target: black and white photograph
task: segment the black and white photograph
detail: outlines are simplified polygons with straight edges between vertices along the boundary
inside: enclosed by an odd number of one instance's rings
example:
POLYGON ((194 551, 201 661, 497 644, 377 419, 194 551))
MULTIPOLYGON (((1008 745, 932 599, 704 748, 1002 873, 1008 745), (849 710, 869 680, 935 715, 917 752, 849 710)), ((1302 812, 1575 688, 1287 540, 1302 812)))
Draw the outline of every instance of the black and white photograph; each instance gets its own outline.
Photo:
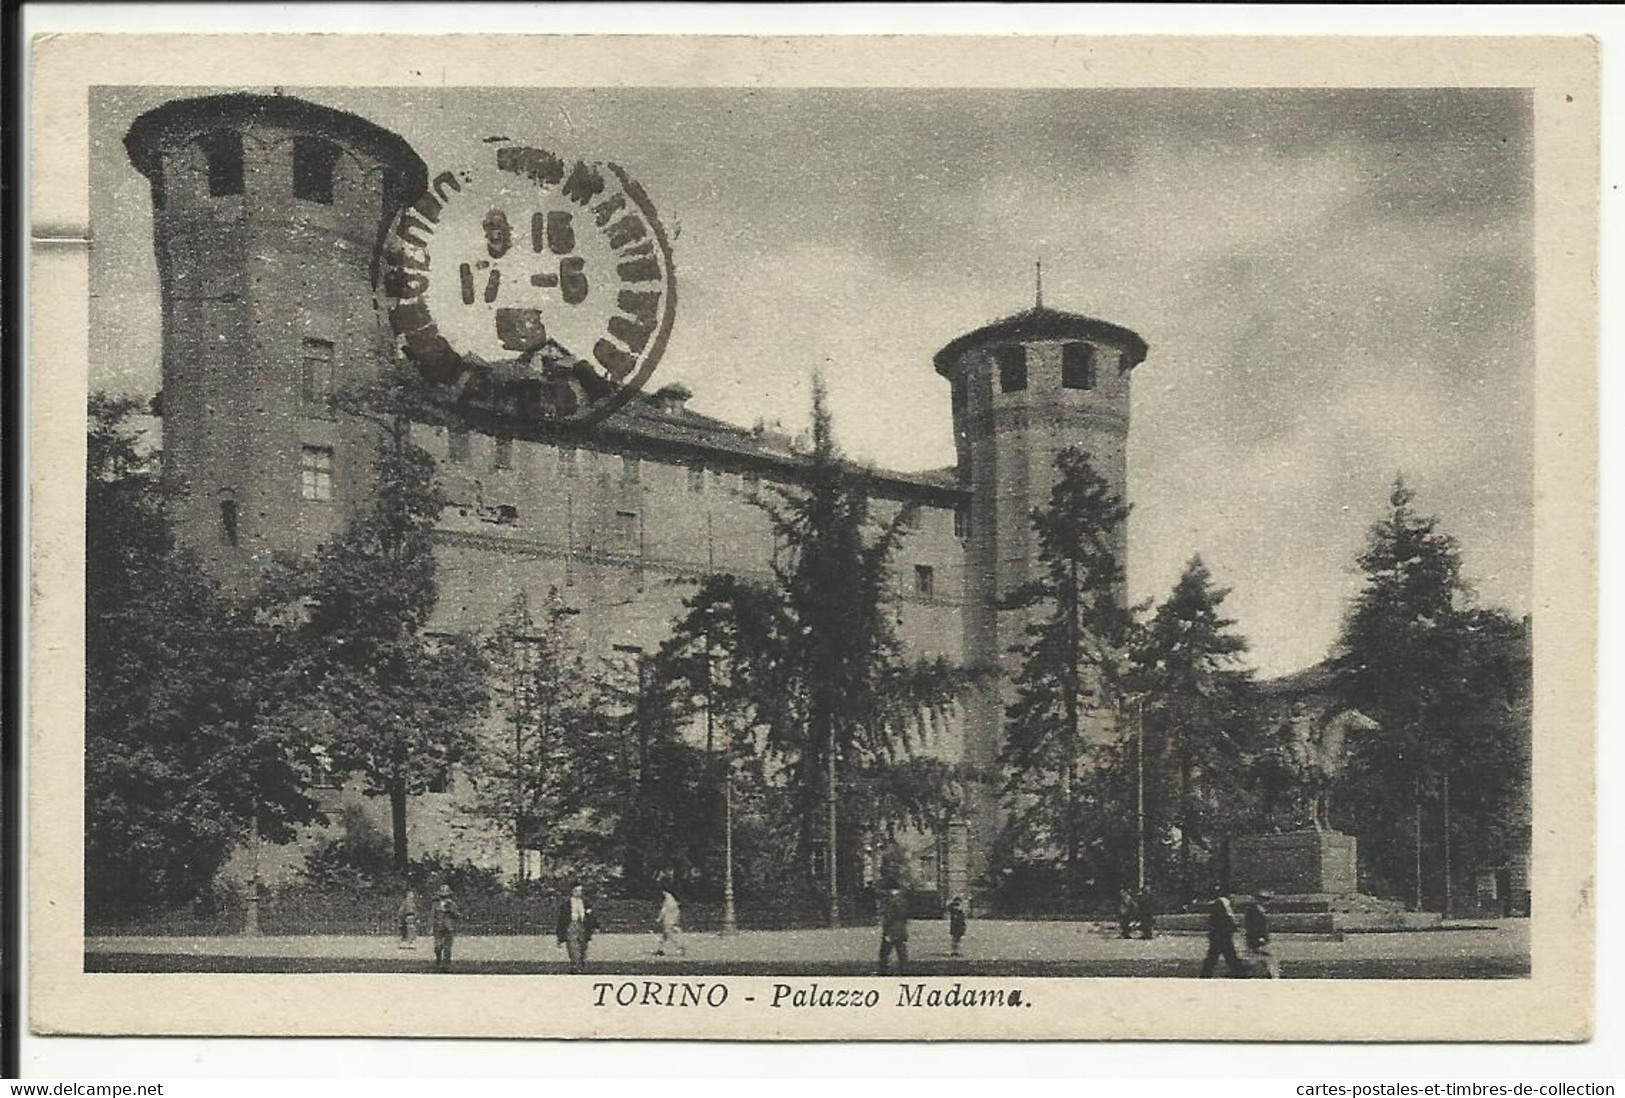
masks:
MULTIPOLYGON (((502 85, 424 77, 434 51, 394 46, 398 82, 322 64, 319 46, 281 82, 88 80, 84 218, 54 249, 82 278, 83 370, 56 411, 83 446, 52 483, 72 498, 82 460, 82 685, 58 682, 83 739, 48 762, 80 795, 56 884, 75 897, 78 978, 133 994, 158 973, 311 996, 540 996, 558 1017, 437 1019, 435 1033, 550 1036, 1089 1036, 1100 1019, 1056 1016, 1095 977, 1143 997, 1273 979, 1245 1001, 1288 1008, 1308 980, 1339 995, 1540 996, 1590 949, 1563 921, 1593 839, 1535 779, 1587 783, 1591 560, 1542 541, 1540 501, 1557 490, 1592 521, 1585 438, 1545 451, 1549 305, 1584 351, 1593 301, 1544 260, 1538 134, 1564 99, 1594 97, 1595 53, 1568 42, 1540 86, 1514 79, 1095 83, 675 81, 502 85), (1554 679, 1538 657, 1556 633, 1585 663, 1554 679), (1566 937, 1567 960, 1541 968, 1541 934, 1566 937)), ((1217 1037, 1277 1036, 1244 1016, 1199 1023, 1217 1037)), ((313 1032, 393 1032, 400 1022, 363 1014, 313 1032)), ((1547 1035, 1529 1016, 1484 1033, 1547 1035)), ((195 1015, 152 1031, 210 1032, 195 1015)))

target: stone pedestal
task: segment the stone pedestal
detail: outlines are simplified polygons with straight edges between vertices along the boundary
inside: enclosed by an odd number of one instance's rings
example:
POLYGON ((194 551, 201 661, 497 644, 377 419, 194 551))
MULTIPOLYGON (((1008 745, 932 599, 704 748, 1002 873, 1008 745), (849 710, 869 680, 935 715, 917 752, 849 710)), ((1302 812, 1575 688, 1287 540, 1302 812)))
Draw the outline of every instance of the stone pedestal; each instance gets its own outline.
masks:
POLYGON ((1350 895, 1358 893, 1356 847, 1356 838, 1339 832, 1310 830, 1271 835, 1246 836, 1233 841, 1231 849, 1231 888, 1235 893, 1252 894, 1266 891, 1278 895, 1350 895))
MULTIPOLYGON (((1356 839, 1339 832, 1310 830, 1281 834, 1243 837, 1232 842, 1230 893, 1233 897, 1249 897, 1266 891, 1273 896, 1268 905, 1272 931, 1292 933, 1327 933, 1429 929, 1439 925, 1441 917, 1436 913, 1405 911, 1403 904, 1358 893, 1356 839)), ((1205 911, 1158 916, 1158 928, 1196 932, 1205 931, 1208 917, 1205 911)))

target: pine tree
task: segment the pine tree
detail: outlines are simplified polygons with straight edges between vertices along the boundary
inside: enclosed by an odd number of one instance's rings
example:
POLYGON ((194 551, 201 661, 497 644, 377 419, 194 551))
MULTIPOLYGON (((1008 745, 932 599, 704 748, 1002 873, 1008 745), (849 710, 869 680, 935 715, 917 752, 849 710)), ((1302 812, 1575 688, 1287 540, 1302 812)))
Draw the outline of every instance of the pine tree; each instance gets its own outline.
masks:
POLYGON ((1093 467, 1088 455, 1074 446, 1056 454, 1056 478, 1047 508, 1036 509, 1031 518, 1037 538, 1040 576, 1011 594, 1005 608, 1030 611, 1024 642, 1012 650, 1023 661, 1014 678, 1015 699, 1006 709, 1006 735, 999 761, 1007 771, 1006 791, 1012 801, 1012 822, 1035 851, 1048 847, 1059 852, 1063 888, 1071 890, 1077 883, 1089 819, 1080 775, 1089 746, 1086 726, 1097 726, 1119 701, 1118 672, 1132 620, 1122 601, 1123 569, 1118 550, 1129 509, 1093 467))
POLYGON ((895 632, 893 562, 916 517, 909 506, 884 523, 874 515, 864 476, 843 461, 837 449, 823 384, 814 386, 812 443, 795 486, 775 490, 777 498, 763 501, 778 543, 771 585, 724 575, 709 577, 692 600, 667 650, 664 668, 692 694, 703 691, 709 674, 714 706, 728 705, 736 744, 761 744, 783 775, 798 824, 798 863, 811 867, 811 851, 828 833, 832 806, 836 821, 835 880, 854 882, 861 857, 861 830, 869 821, 855 817, 860 794, 854 780, 869 769, 906 756, 952 708, 964 677, 944 660, 907 660, 895 632), (696 662, 695 649, 708 643, 712 650, 709 673, 696 662))
MULTIPOLYGON (((1232 631, 1236 622, 1222 616, 1221 606, 1229 591, 1214 586, 1211 573, 1199 556, 1192 557, 1169 596, 1157 608, 1132 645, 1132 687, 1138 696, 1137 715, 1144 738, 1148 831, 1155 835, 1178 834, 1178 895, 1197 895, 1203 885, 1193 860, 1193 847, 1200 847, 1209 858, 1219 854, 1224 841, 1246 821, 1253 794, 1250 778, 1252 742, 1256 725, 1250 670, 1240 664, 1248 642, 1232 631)), ((1129 751, 1142 748, 1138 739, 1129 751)))
POLYGON ((1431 517, 1416 511, 1413 492, 1397 479, 1390 496, 1390 512, 1371 528, 1367 547, 1357 559, 1365 580, 1346 617, 1335 662, 1339 700, 1376 721, 1380 729, 1351 743, 1347 770, 1334 805, 1342 825, 1358 835, 1376 887, 1393 895, 1414 896, 1419 861, 1437 899, 1442 899, 1442 850, 1445 828, 1457 839, 1456 851, 1491 860, 1502 858, 1512 805, 1526 780, 1530 659, 1523 627, 1503 612, 1477 607, 1463 575, 1459 544, 1431 517), (1448 821, 1443 818, 1447 782, 1452 800, 1448 821))

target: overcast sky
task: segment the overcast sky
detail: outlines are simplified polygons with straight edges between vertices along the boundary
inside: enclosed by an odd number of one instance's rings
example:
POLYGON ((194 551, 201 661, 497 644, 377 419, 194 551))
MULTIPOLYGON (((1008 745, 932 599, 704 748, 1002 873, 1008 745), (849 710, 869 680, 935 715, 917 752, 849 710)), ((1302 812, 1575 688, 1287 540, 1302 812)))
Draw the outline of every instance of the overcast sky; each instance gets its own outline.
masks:
MULTIPOLYGON (((1190 554, 1200 552, 1220 581, 1263 674, 1290 672, 1323 657, 1359 579, 1353 562, 1399 471, 1463 545, 1468 575, 1485 602, 1528 612, 1532 550, 1533 244, 1531 109, 1522 91, 940 90, 752 90, 284 89, 362 115, 408 138, 435 172, 485 161, 490 134, 593 160, 616 160, 644 184, 674 240, 680 302, 671 341, 653 382, 684 381, 697 409, 738 422, 806 423, 810 372, 824 369, 841 442, 851 456, 906 470, 953 463, 948 386, 932 371, 931 355, 954 336, 1032 304, 1034 258, 1043 256, 1046 304, 1132 327, 1151 345, 1135 375, 1130 446, 1130 585, 1134 599, 1165 595, 1190 554)), ((181 92, 101 88, 92 96, 93 386, 147 394, 158 385, 158 315, 147 188, 119 144, 134 115, 181 92)))

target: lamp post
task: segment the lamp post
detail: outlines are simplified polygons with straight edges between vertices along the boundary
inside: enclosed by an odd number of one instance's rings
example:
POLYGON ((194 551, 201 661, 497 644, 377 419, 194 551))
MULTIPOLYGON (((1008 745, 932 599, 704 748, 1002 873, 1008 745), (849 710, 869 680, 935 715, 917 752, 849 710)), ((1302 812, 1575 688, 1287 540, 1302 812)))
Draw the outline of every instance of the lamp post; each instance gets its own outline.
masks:
POLYGON ((258 805, 256 797, 252 818, 252 834, 251 839, 252 867, 249 893, 245 915, 245 936, 258 937, 261 933, 259 916, 260 892, 262 883, 260 859, 261 855, 261 842, 258 805))
POLYGON ((831 719, 828 740, 827 799, 827 872, 829 924, 832 928, 841 926, 838 890, 837 819, 837 772, 835 722, 831 719))
POLYGON ((1145 740, 1144 731, 1144 694, 1136 697, 1137 719, 1136 726, 1137 828, 1137 875, 1138 889, 1143 893, 1146 887, 1146 824, 1145 809, 1144 756, 1145 740))

